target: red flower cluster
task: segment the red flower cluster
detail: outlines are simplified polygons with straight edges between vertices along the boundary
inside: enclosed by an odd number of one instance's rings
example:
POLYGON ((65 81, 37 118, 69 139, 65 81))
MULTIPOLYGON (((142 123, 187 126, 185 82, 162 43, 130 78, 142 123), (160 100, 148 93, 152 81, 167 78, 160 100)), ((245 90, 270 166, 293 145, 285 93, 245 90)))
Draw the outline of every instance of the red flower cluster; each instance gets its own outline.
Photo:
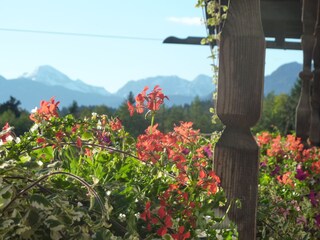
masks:
POLYGON ((266 155, 270 157, 274 157, 281 161, 281 159, 286 158, 290 158, 294 159, 298 161, 304 158, 304 155, 306 155, 308 151, 308 150, 304 148, 303 144, 301 143, 301 139, 296 137, 293 135, 287 135, 287 136, 284 142, 280 134, 273 138, 271 134, 266 132, 263 132, 263 133, 257 136, 257 142, 260 147, 261 147, 262 151, 266 149, 266 155))
POLYGON ((262 132, 261 134, 257 136, 257 142, 259 146, 265 145, 270 143, 272 139, 272 135, 268 132, 262 132))
POLYGON ((119 118, 115 118, 111 120, 110 121, 109 123, 111 128, 114 132, 115 131, 120 130, 122 127, 122 123, 120 119, 119 118))
POLYGON ((159 237, 169 233, 173 239, 189 239, 191 235, 190 231, 185 231, 186 228, 196 228, 196 203, 190 199, 189 190, 190 184, 196 191, 207 192, 208 196, 212 196, 218 191, 220 183, 220 178, 216 175, 214 171, 207 169, 207 162, 212 159, 211 144, 205 145, 199 143, 200 137, 199 130, 193 130, 191 122, 180 122, 180 125, 174 127, 174 131, 164 134, 157 129, 158 125, 148 128, 145 133, 139 136, 136 145, 138 156, 141 161, 156 165, 170 166, 176 170, 172 172, 174 178, 172 183, 159 197, 160 207, 152 210, 151 203, 147 202, 145 210, 141 215, 141 219, 147 222, 147 229, 156 231, 159 237), (171 219, 182 219, 178 221, 179 227, 173 226, 171 219))
POLYGON ((151 203, 152 202, 148 201, 145 206, 145 210, 144 212, 140 214, 140 218, 145 221, 147 222, 147 230, 150 231, 152 230, 152 225, 157 226, 158 228, 156 232, 158 236, 164 236, 168 231, 168 230, 173 228, 173 224, 172 217, 168 211, 167 210, 165 205, 161 204, 159 208, 151 211, 151 203))
MULTIPOLYGON (((308 225, 310 220, 303 219, 302 213, 299 213, 304 204, 305 198, 310 202, 313 208, 311 216, 311 220, 317 222, 317 216, 313 213, 319 212, 320 194, 320 153, 319 149, 315 147, 307 149, 304 146, 301 142, 301 140, 293 135, 288 135, 285 137, 281 137, 280 135, 274 136, 268 133, 263 133, 257 136, 257 141, 260 147, 261 153, 261 166, 263 166, 260 171, 261 175, 269 175, 277 184, 279 189, 283 189, 283 186, 287 186, 296 192, 294 195, 301 194, 300 199, 296 197, 297 203, 297 211, 301 219, 300 224, 308 225), (306 196, 305 192, 310 192, 306 196)), ((292 213, 289 206, 284 212, 285 212, 284 216, 286 217, 292 213)), ((279 202, 283 202, 287 200, 285 195, 281 195, 279 202)))
POLYGON ((52 97, 48 102, 43 100, 40 103, 40 108, 36 110, 36 112, 31 114, 30 117, 31 120, 37 123, 42 121, 43 120, 48 120, 52 117, 58 117, 58 106, 60 102, 55 102, 54 97, 52 97))
POLYGON ((164 95, 161 88, 157 85, 158 86, 155 86, 151 93, 148 94, 146 93, 149 88, 146 86, 141 93, 138 94, 135 99, 136 102, 135 107, 129 101, 127 102, 129 113, 130 111, 130 116, 133 116, 135 109, 137 113, 142 114, 144 111, 144 109, 147 109, 151 111, 158 111, 160 108, 161 104, 163 104, 165 98, 170 99, 168 97, 164 95))
MULTIPOLYGON (((180 126, 175 126, 174 131, 164 134, 157 129, 157 124, 147 129, 144 134, 138 136, 136 147, 137 149, 139 159, 144 162, 150 162, 155 165, 160 159, 162 157, 166 156, 166 161, 170 161, 170 164, 174 164, 179 171, 177 178, 182 185, 184 185, 188 182, 190 177, 187 172, 189 163, 187 163, 186 153, 189 154, 188 149, 193 147, 200 137, 199 130, 192 129, 192 122, 180 122, 180 126)), ((210 144, 206 146, 201 146, 195 150, 196 154, 192 155, 193 165, 197 170, 203 173, 207 164, 208 159, 212 158, 211 146, 210 144)), ((217 185, 221 182, 213 172, 211 172, 200 179, 198 185, 206 189, 213 194, 217 191, 217 185), (209 182, 203 180, 205 179, 210 179, 209 182)))

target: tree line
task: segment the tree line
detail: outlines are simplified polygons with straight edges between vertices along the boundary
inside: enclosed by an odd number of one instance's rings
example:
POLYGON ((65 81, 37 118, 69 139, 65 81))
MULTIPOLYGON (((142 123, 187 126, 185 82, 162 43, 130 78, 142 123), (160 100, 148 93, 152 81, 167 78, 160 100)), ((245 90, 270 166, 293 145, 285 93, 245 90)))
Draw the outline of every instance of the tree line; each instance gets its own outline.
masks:
MULTIPOLYGON (((276 131, 284 135, 294 131, 295 111, 300 95, 301 81, 297 81, 290 93, 277 95, 270 93, 263 98, 263 107, 262 116, 256 126, 252 128, 253 133, 264 131, 276 131)), ((170 107, 162 106, 155 119, 158 124, 158 129, 164 132, 172 131, 174 125, 182 121, 193 121, 195 129, 200 129, 202 133, 211 133, 214 131, 222 131, 223 125, 219 120, 213 124, 212 121, 212 114, 209 109, 214 106, 213 100, 201 100, 198 96, 190 104, 180 105, 170 107)), ((130 93, 127 99, 117 108, 112 108, 105 105, 91 106, 79 106, 75 100, 70 106, 60 109, 60 115, 72 114, 77 118, 90 117, 93 112, 119 118, 127 131, 135 137, 144 132, 150 122, 144 116, 136 114, 130 117, 127 107, 127 100, 134 104, 134 95, 130 93)), ((32 124, 29 118, 29 112, 20 107, 21 102, 15 98, 11 96, 9 100, 0 105, 0 127, 4 125, 6 122, 15 127, 15 134, 20 135, 29 130, 32 124)))

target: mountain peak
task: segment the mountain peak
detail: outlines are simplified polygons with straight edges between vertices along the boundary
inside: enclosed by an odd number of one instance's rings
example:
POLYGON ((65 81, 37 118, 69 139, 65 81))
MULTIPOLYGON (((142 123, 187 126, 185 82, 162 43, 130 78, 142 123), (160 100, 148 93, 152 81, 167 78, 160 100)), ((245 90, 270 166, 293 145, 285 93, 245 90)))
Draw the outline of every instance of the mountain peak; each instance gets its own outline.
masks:
POLYGON ((302 64, 301 64, 297 62, 289 62, 291 63, 284 64, 282 65, 269 75, 265 77, 265 81, 264 92, 265 95, 272 92, 277 95, 282 93, 289 94, 296 81, 299 77, 299 73, 302 69, 302 64))
POLYGON ((104 88, 89 85, 80 80, 79 79, 75 80, 70 79, 67 75, 61 72, 55 68, 49 65, 42 65, 37 68, 30 74, 25 74, 21 77, 27 78, 40 83, 50 86, 59 86, 72 90, 78 91, 84 93, 97 93, 101 95, 109 95, 111 94, 104 89, 104 88))
POLYGON ((40 82, 44 84, 52 86, 65 84, 65 81, 71 81, 71 79, 66 75, 59 71, 53 67, 48 65, 43 65, 38 67, 31 73, 25 73, 24 72, 23 77, 28 78, 34 81, 40 82))

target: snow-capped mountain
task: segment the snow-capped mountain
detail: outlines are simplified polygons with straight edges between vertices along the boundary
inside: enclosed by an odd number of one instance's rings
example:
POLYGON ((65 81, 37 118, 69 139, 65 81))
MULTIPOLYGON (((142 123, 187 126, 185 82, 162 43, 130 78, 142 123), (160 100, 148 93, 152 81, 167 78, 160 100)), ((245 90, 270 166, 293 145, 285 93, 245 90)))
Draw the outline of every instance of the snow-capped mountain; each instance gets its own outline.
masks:
MULTIPOLYGON (((189 104, 194 100, 194 97, 198 96, 202 99, 211 99, 215 86, 213 85, 211 77, 204 75, 200 75, 191 81, 175 76, 160 76, 131 81, 126 84, 114 94, 107 92, 104 88, 92 86, 79 80, 72 80, 64 74, 50 66, 41 66, 30 74, 25 74, 20 78, 7 80, 0 75, 0 103, 7 101, 11 95, 22 102, 21 107, 30 110, 39 105, 40 100, 49 100, 51 96, 55 96, 57 100, 61 102, 60 107, 70 106, 74 100, 80 105, 105 105, 116 108, 124 103, 130 92, 135 95, 140 92, 146 86, 150 87, 150 92, 154 86, 158 85, 162 88, 164 93, 169 97, 169 101, 165 101, 166 106, 189 104)), ((264 94, 266 95, 272 91, 276 94, 285 93, 289 93, 298 77, 298 73, 302 68, 301 64, 293 62, 281 66, 270 75, 265 77, 265 83, 264 94)))
POLYGON ((50 86, 61 86, 68 89, 84 93, 90 93, 99 94, 104 96, 108 95, 112 95, 102 87, 98 87, 90 85, 87 84, 80 80, 73 80, 68 77, 68 76, 56 69, 48 65, 44 65, 37 68, 31 73, 26 73, 22 75, 23 78, 30 79, 37 82, 50 86))

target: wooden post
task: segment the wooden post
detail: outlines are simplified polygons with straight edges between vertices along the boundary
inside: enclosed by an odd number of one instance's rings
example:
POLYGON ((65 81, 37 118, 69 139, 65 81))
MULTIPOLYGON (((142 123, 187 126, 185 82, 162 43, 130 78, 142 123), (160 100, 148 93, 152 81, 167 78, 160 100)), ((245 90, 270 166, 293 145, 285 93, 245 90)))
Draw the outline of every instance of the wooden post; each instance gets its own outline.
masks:
MULTIPOLYGON (((313 34, 315 26, 316 18, 317 1, 313 0, 303 0, 302 12, 303 34, 302 38, 303 62, 303 69, 299 75, 302 81, 301 93, 298 105, 296 111, 296 135, 301 138, 303 143, 306 144, 310 134, 310 120, 311 116, 310 93, 310 86, 313 75, 311 71, 312 61, 312 55, 314 46, 315 38, 313 34)), ((319 124, 319 122, 316 115, 313 112, 312 117, 312 122, 313 128, 319 124)), ((317 134, 311 132, 312 135, 310 137, 314 143, 318 141, 319 137, 317 137, 317 134)))
MULTIPOLYGON (((317 7, 315 6, 314 10, 317 14, 317 19, 314 30, 314 34, 315 40, 314 38, 313 57, 314 69, 312 89, 311 100, 311 112, 310 135, 310 143, 315 146, 320 146, 320 0, 318 0, 317 7)), ((316 0, 312 3, 316 5, 316 0)))
POLYGON ((261 22, 260 7, 260 0, 236 0, 230 2, 227 18, 222 30, 220 46, 219 73, 217 103, 217 114, 226 127, 220 139, 216 145, 215 152, 214 169, 221 178, 222 186, 226 192, 228 200, 240 199, 242 207, 238 209, 234 204, 229 214, 229 218, 237 224, 239 233, 239 240, 249 240, 256 239, 256 216, 258 181, 258 172, 259 164, 258 159, 259 149, 250 131, 250 127, 254 126, 260 118, 262 101, 265 57, 265 40, 261 22))

